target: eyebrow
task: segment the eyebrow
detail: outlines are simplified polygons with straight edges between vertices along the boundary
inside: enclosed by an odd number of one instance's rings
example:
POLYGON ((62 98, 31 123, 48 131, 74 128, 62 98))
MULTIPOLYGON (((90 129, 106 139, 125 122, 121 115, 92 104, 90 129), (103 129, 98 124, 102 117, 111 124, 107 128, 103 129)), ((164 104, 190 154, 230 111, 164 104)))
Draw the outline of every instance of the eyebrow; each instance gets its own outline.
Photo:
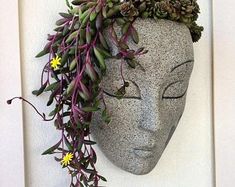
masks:
POLYGON ((178 65, 173 68, 172 68, 170 72, 172 72, 176 69, 188 63, 191 63, 195 61, 193 60, 188 60, 178 65))

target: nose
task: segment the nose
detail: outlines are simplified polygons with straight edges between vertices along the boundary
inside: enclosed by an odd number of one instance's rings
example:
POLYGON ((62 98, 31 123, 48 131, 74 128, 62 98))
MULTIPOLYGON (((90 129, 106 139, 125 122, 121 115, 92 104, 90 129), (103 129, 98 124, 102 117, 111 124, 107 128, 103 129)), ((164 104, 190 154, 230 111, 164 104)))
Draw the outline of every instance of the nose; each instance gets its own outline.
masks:
POLYGON ((160 110, 160 106, 161 102, 160 98, 156 92, 154 93, 153 93, 150 91, 147 92, 149 93, 145 93, 144 96, 143 98, 142 96, 142 103, 143 101, 141 108, 141 117, 139 125, 139 128, 143 129, 148 131, 155 132, 160 129, 161 119, 160 110))

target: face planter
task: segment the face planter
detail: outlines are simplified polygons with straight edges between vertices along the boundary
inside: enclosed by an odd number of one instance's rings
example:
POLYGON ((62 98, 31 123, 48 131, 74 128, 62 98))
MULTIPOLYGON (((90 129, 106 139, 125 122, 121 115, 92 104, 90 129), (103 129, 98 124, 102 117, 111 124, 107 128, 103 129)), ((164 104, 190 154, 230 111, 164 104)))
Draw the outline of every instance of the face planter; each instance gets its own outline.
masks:
MULTIPOLYGON (((139 34, 140 40, 138 45, 130 42, 130 47, 136 49, 140 46, 144 46, 148 51, 148 53, 137 58, 139 64, 134 71, 125 63, 114 59, 107 61, 107 75, 103 78, 102 85, 105 92, 104 98, 112 117, 111 123, 107 124, 102 121, 100 113, 94 113, 91 129, 92 135, 103 152, 114 164, 127 171, 139 175, 149 173, 156 165, 173 134, 184 111, 187 89, 194 62, 193 49, 193 44, 189 30, 185 25, 167 20, 162 20, 156 21, 152 19, 145 20, 137 19, 134 24, 139 34), (129 82, 129 87, 127 87, 125 96, 121 99, 117 99, 114 93, 123 83, 121 78, 120 69, 123 65, 123 73, 125 80, 129 82)), ((112 44, 113 52, 115 55, 115 48, 112 44)))

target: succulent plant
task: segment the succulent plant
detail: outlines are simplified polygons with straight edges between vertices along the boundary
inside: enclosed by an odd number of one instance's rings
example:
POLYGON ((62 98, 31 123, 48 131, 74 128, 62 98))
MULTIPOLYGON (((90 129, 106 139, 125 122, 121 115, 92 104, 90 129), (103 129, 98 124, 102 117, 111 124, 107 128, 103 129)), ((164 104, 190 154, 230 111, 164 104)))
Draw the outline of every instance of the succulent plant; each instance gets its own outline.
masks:
POLYGON ((196 0, 127 0, 122 3, 120 10, 123 16, 127 17, 131 20, 135 19, 133 18, 139 16, 143 18, 166 19, 168 19, 174 21, 181 22, 187 25, 190 30, 192 37, 193 41, 196 42, 200 39, 201 35, 202 30, 203 32, 203 27, 197 26, 196 21, 200 12, 200 10, 199 5, 198 5, 196 0))

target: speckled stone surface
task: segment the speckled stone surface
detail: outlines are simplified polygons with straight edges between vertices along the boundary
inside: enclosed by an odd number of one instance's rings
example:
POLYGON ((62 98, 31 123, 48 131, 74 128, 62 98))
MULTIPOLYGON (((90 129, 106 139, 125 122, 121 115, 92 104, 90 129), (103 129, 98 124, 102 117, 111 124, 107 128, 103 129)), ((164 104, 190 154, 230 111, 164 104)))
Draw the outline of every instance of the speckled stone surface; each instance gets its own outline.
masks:
MULTIPOLYGON (((131 173, 140 175, 149 173, 156 165, 176 128, 184 110, 187 90, 190 77, 193 66, 194 55, 193 54, 193 45, 189 30, 185 25, 167 20, 162 20, 156 21, 152 19, 145 20, 137 19, 134 25, 139 33, 140 41, 138 46, 130 41, 130 47, 136 49, 143 46, 150 51, 137 59, 141 66, 137 66, 136 69, 131 69, 127 64, 123 64, 123 73, 125 78, 130 84, 126 91, 126 96, 131 98, 124 98, 119 100, 114 97, 105 95, 104 98, 113 120, 108 124, 102 122, 100 112, 94 113, 91 129, 92 135, 97 142, 99 147, 106 156, 111 161, 117 166, 131 173)), ((120 71, 121 61, 115 60, 109 60, 107 63, 107 75, 104 79, 102 84, 105 91, 112 94, 122 85, 122 81, 120 71)), ((113 53, 117 52, 113 46, 113 53)))

